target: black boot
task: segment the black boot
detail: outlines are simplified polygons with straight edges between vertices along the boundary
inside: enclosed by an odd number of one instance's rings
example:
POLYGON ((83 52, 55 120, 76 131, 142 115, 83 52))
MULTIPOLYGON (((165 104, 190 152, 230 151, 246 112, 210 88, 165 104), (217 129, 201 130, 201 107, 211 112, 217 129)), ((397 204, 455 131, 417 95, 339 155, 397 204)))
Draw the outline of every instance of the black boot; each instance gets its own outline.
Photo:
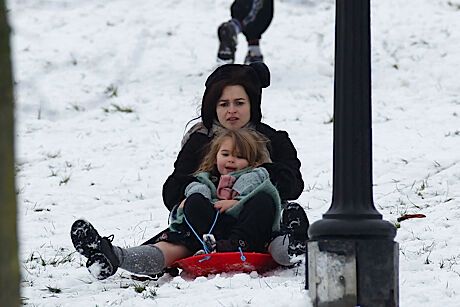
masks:
POLYGON ((230 20, 220 25, 218 29, 218 37, 220 42, 217 57, 219 62, 223 64, 230 64, 234 62, 237 43, 237 33, 234 25, 230 20))
POLYGON ((245 59, 244 63, 247 65, 249 65, 253 63, 259 62, 263 62, 264 60, 263 56, 261 53, 257 53, 259 54, 249 51, 248 51, 246 56, 245 59))
POLYGON ((84 220, 76 220, 71 227, 71 237, 73 245, 77 251, 88 259, 86 266, 92 275, 99 279, 105 279, 115 274, 119 266, 119 261, 113 249, 112 243, 113 235, 108 237, 101 237, 93 226, 88 222, 84 220))
POLYGON ((306 214, 304 210, 298 203, 293 202, 287 204, 282 213, 281 220, 281 233, 288 236, 289 242, 288 251, 289 255, 298 255, 306 253, 306 240, 308 239, 308 235, 309 221, 306 214))

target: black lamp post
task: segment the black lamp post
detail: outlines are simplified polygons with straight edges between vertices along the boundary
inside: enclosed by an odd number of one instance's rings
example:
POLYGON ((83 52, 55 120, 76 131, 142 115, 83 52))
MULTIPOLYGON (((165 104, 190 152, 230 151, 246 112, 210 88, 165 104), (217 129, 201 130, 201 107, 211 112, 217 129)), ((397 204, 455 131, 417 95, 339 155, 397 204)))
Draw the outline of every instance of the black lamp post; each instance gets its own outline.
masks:
POLYGON ((309 230, 308 255, 308 268, 309 276, 307 281, 314 306, 398 306, 398 244, 393 241, 397 230, 390 222, 382 220, 382 215, 374 208, 372 186, 372 142, 371 119, 371 77, 370 44, 370 0, 336 0, 335 66, 334 93, 333 194, 331 206, 322 219, 312 224, 309 230))

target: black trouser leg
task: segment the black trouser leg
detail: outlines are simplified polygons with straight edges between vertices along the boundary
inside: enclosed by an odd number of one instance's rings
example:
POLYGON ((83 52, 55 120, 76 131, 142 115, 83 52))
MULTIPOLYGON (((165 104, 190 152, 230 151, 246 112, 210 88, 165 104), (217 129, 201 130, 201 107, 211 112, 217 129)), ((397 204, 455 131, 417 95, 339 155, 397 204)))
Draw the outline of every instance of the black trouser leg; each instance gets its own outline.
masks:
POLYGON ((197 193, 189 196, 186 200, 184 206, 184 214, 190 224, 197 234, 201 235, 205 233, 208 233, 215 219, 217 211, 212 203, 206 198, 202 195, 197 193))
POLYGON ((272 235, 272 228, 274 221, 276 211, 274 201, 272 197, 266 193, 260 192, 245 203, 236 223, 232 229, 230 234, 229 239, 246 241, 248 246, 248 250, 258 252, 265 252, 272 235))
POLYGON ((212 203, 202 195, 197 193, 189 196, 184 203, 184 214, 190 226, 184 220, 182 224, 178 225, 176 231, 171 231, 169 228, 143 244, 152 244, 160 241, 164 241, 185 246, 193 253, 203 248, 201 241, 203 233, 208 233, 215 219, 216 211, 212 203))
POLYGON ((194 252, 202 248, 202 244, 199 239, 202 239, 202 235, 209 232, 216 218, 217 211, 209 200, 202 195, 197 193, 189 196, 186 200, 184 206, 184 214, 188 223, 184 222, 183 228, 187 230, 189 237, 188 243, 186 241, 186 246, 194 252), (199 240, 197 237, 198 234, 199 240))
POLYGON ((243 27, 242 31, 248 41, 257 40, 261 38, 261 36, 266 30, 270 24, 273 18, 273 13, 274 9, 273 0, 255 0, 251 1, 245 0, 235 0, 231 7, 231 16, 239 21, 243 27))

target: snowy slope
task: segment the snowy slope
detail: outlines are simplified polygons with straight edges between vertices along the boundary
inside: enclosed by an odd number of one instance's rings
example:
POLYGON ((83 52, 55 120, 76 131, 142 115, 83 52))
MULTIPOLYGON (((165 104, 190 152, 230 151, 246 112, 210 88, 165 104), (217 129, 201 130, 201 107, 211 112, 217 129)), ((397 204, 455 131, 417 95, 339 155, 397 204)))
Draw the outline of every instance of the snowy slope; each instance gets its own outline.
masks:
MULTIPOLYGON (((105 281, 96 281, 84 267, 84 258, 74 252, 69 235, 70 224, 77 218, 86 217, 104 235, 115 234, 114 243, 125 247, 140 244, 166 226, 168 212, 162 203, 161 186, 171 171, 187 121, 196 116, 206 76, 214 69, 217 46, 216 27, 229 16, 230 0, 134 1, 9 0, 17 97, 16 115, 19 224, 22 272, 22 295, 26 304, 37 306, 248 306, 309 306, 308 291, 304 290, 305 271, 303 266, 292 269, 279 269, 260 276, 256 274, 227 274, 195 279, 163 277, 157 282, 132 281, 123 270, 105 281)), ((396 239, 400 245, 400 306, 457 306, 460 299, 460 208, 460 87, 457 76, 460 57, 460 0, 455 0, 372 1, 374 202, 384 218, 392 222, 405 213, 423 213, 427 218, 402 221, 396 239)), ((272 85, 264 91, 262 108, 265 122, 278 129, 287 130, 299 152, 306 187, 300 199, 313 223, 330 207, 332 188, 332 124, 334 29, 334 1, 284 0, 275 2, 275 17, 262 42, 266 62, 272 72, 272 85)), ((242 62, 247 49, 241 35, 236 61, 242 62)))

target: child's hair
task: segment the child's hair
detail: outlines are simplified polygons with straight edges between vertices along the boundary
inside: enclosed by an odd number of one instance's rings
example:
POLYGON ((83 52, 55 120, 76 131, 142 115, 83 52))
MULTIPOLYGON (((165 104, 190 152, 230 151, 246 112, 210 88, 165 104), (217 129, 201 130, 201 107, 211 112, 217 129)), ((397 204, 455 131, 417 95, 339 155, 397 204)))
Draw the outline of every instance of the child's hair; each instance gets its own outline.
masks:
POLYGON ((222 144, 226 138, 231 138, 232 140, 234 152, 231 154, 235 154, 247 160, 248 162, 248 167, 256 167, 264 163, 271 162, 270 155, 267 148, 268 139, 256 131, 243 128, 236 131, 227 130, 218 136, 211 142, 209 150, 196 173, 203 172, 210 172, 214 169, 217 162, 217 154, 222 144))

